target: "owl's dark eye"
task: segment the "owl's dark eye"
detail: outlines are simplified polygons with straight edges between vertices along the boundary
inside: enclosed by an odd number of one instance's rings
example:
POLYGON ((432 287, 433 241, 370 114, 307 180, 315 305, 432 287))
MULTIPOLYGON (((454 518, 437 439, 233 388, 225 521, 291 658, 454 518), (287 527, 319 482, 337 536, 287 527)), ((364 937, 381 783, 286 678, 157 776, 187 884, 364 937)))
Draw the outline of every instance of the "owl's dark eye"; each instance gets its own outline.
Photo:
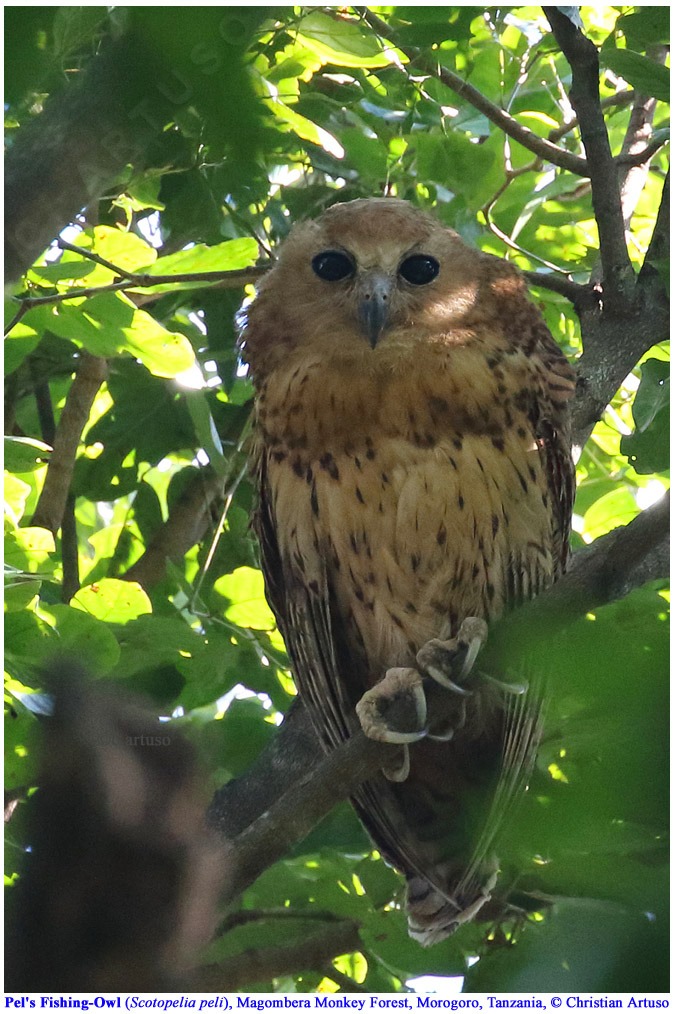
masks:
POLYGON ((319 278, 331 282, 345 279, 353 275, 355 268, 353 260, 347 255, 339 251, 327 250, 316 255, 312 260, 312 269, 319 278))
POLYGON ((424 285, 429 283, 439 275, 440 266, 437 260, 429 255, 419 254, 415 254, 405 259, 399 267, 399 274, 408 282, 414 285, 424 285))

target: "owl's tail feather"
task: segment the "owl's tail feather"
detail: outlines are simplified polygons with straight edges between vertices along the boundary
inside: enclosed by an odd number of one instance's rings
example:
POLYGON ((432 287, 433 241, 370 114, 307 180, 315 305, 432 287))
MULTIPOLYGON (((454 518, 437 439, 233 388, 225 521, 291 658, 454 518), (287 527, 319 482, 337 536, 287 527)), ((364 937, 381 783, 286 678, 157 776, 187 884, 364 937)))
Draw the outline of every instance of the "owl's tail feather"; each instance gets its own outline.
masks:
POLYGON ((498 862, 495 858, 486 864, 486 877, 481 887, 477 885, 467 895, 458 884, 454 894, 441 892, 422 876, 410 875, 407 879, 407 894, 406 898, 409 935, 421 945, 426 947, 438 943, 454 933, 461 925, 474 919, 480 910, 490 899, 497 877, 498 862))

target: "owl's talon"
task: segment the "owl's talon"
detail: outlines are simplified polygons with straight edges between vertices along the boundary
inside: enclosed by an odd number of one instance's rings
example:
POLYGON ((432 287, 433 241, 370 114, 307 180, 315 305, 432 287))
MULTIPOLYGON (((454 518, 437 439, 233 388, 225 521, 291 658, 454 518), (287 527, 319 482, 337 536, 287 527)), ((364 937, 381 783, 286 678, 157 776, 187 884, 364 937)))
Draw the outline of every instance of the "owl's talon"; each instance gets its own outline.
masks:
POLYGON ((410 757, 408 745, 402 745, 401 760, 397 766, 386 766, 382 768, 382 773, 389 781, 396 782, 403 782, 407 779, 410 772, 410 757))
POLYGON ((420 674, 413 668, 393 668, 388 670, 383 679, 364 694, 356 706, 356 711, 364 733, 370 738, 381 742, 404 744, 416 742, 426 735, 426 702, 420 674))
POLYGON ((483 673, 481 673, 482 678, 494 686, 502 692, 516 696, 520 696, 528 692, 529 686, 529 682, 511 683, 505 682, 483 673))
POLYGON ((462 623, 456 637, 446 641, 433 639, 426 643, 417 654, 417 663, 422 671, 445 687, 462 696, 470 696, 472 692, 461 686, 461 683, 471 671, 477 656, 487 638, 487 623, 478 617, 468 617, 462 623))

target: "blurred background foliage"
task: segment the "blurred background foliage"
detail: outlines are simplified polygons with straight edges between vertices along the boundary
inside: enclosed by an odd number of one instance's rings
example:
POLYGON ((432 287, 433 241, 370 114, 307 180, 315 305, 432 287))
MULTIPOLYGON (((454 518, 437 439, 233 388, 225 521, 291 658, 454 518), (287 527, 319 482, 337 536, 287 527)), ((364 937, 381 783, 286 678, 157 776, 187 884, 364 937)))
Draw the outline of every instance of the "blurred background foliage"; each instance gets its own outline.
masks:
MULTIPOLYGON (((245 471, 245 440, 252 390, 236 351, 236 310, 253 295, 254 272, 234 289, 198 281, 104 292, 59 302, 64 292, 110 285, 121 270, 142 275, 250 269, 265 264, 294 221, 316 215, 336 201, 390 193, 428 209, 478 247, 528 269, 587 281, 597 261, 597 231, 587 182, 549 165, 507 138, 471 105, 376 36, 359 7, 184 8, 8 7, 6 121, 10 149, 54 96, 65 95, 109 46, 136 40, 124 72, 131 94, 162 86, 162 123, 142 154, 60 234, 72 247, 50 246, 9 293, 6 356, 6 789, 15 808, 7 831, 6 882, 12 887, 25 861, 27 800, 36 784, 35 743, 44 706, 38 667, 56 652, 72 652, 102 678, 144 695, 197 744, 210 791, 245 770, 270 738, 295 694, 284 647, 267 604, 248 520, 253 495, 245 471), (77 454, 64 526, 57 534, 31 523, 47 474, 54 434, 84 352, 108 360, 108 376, 95 395, 77 454), (143 568, 145 550, 175 522, 181 503, 218 479, 198 541, 152 577, 143 568), (51 297, 20 315, 16 296, 51 297)), ((212 943, 209 961, 297 939, 299 946, 322 918, 356 920, 363 948, 310 971, 300 963, 287 976, 250 984, 262 990, 399 990, 420 975, 463 977, 464 990, 630 990, 667 988, 666 772, 667 590, 656 583, 579 621, 536 662, 552 678, 547 730, 530 792, 504 836, 499 893, 512 903, 427 952, 406 937, 401 879, 377 857, 348 806, 342 804, 287 859, 267 871, 240 901, 249 918, 212 943)), ((568 97, 569 69, 551 37, 540 7, 369 7, 396 28, 400 46, 435 47, 433 56, 542 137, 555 130, 560 146, 580 152, 568 97)), ((668 487, 669 351, 658 343, 623 382, 580 456, 572 548, 579 548, 636 516, 668 487)), ((669 7, 582 7, 585 31, 600 48, 601 88, 612 151, 620 151, 631 111, 621 94, 634 87, 659 99, 653 130, 667 130, 667 69, 651 56, 668 38, 669 7)), ((655 156, 629 227, 629 253, 639 268, 653 230, 666 168, 664 151, 655 156)), ((564 297, 539 286, 532 293, 555 337, 571 360, 581 354, 578 321, 564 297)))

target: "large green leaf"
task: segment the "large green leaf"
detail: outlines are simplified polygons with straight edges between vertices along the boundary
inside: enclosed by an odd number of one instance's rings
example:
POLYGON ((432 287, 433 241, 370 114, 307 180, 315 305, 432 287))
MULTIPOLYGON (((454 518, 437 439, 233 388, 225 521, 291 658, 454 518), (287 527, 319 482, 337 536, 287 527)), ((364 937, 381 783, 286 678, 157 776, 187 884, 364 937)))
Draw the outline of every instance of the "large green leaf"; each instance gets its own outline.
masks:
POLYGON ((326 62, 345 67, 359 67, 374 68, 387 66, 391 62, 391 58, 372 34, 351 21, 316 9, 303 17, 299 24, 299 36, 301 43, 314 52, 326 62))
POLYGON ((670 102, 670 76, 668 68, 641 54, 625 49, 618 49, 604 48, 601 52, 601 57, 604 64, 622 77, 638 91, 666 102, 670 102))
POLYGON ((649 359, 641 366, 642 378, 633 406, 633 415, 636 426, 634 433, 623 437, 621 441, 621 452, 626 455, 637 472, 643 474, 663 471, 669 468, 670 462, 670 389, 670 376, 669 363, 656 359, 649 359))
POLYGON ((53 307, 47 327, 54 333, 83 347, 95 356, 110 357, 126 353, 138 359, 154 374, 161 377, 174 377, 194 364, 194 352, 188 340, 181 334, 169 331, 147 312, 137 309, 131 301, 120 293, 103 293, 84 300, 73 300, 53 307))

